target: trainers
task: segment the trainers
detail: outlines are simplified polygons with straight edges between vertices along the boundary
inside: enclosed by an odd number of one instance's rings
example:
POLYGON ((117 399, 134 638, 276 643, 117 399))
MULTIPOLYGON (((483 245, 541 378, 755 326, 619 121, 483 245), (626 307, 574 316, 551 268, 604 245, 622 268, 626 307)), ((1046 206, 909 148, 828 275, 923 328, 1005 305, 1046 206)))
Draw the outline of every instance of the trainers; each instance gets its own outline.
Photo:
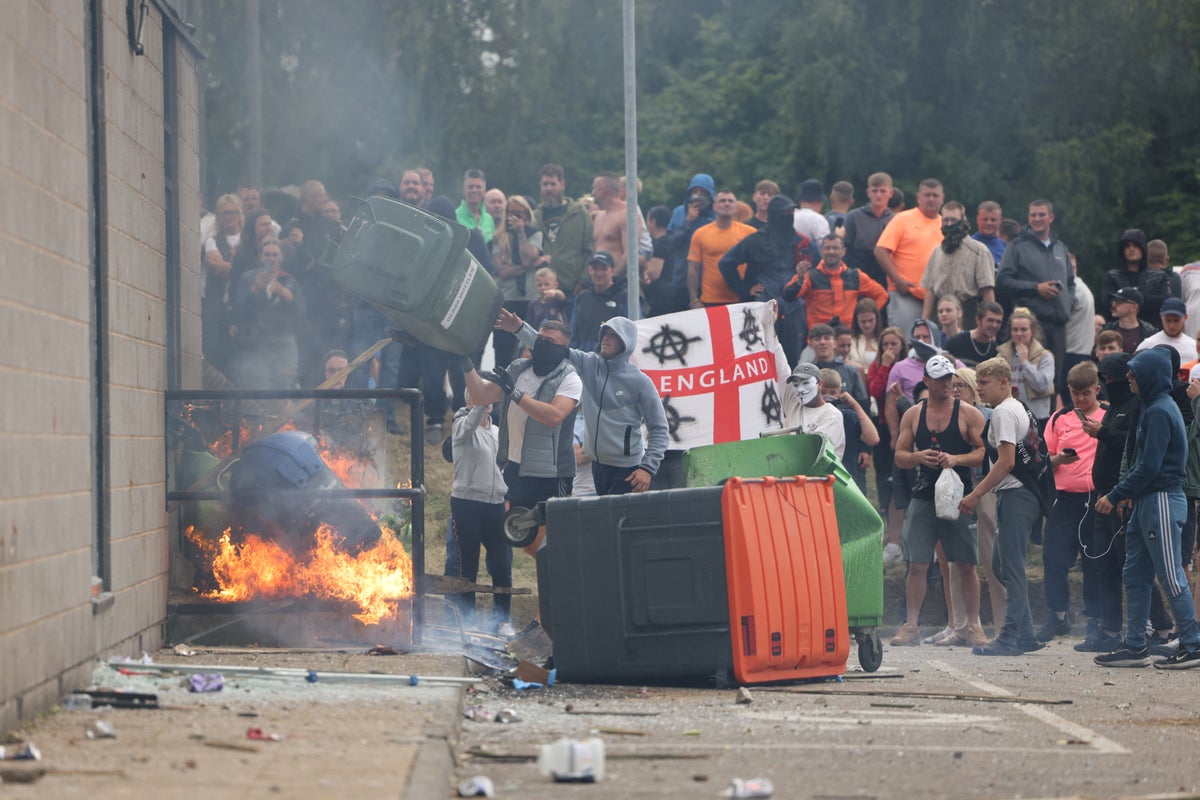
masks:
POLYGON ((916 646, 920 644, 921 640, 918 626, 913 623, 904 623, 898 630, 895 636, 890 640, 889 645, 894 646, 916 646))
POLYGON ((1017 644, 998 638, 979 646, 972 647, 972 653, 976 655, 985 656, 1019 656, 1025 653, 1024 648, 1017 644))
POLYGON ((883 547, 883 565, 886 567, 895 563, 899 563, 903 560, 903 556, 901 548, 897 543, 889 542, 883 547))
POLYGON ((1018 641, 1018 644, 1025 653, 1038 651, 1045 648, 1046 644, 1035 637, 1031 637, 1027 639, 1022 639, 1018 641))
POLYGON ((973 647, 986 645, 989 640, 981 625, 976 625, 972 626, 968 626, 964 631, 959 633, 959 637, 962 643, 973 647))
POLYGON ((1144 646, 1136 649, 1123 642, 1120 648, 1112 652, 1094 657, 1094 661, 1098 666, 1129 668, 1144 667, 1150 664, 1148 648, 1144 646))
POLYGON ((1178 651, 1180 644, 1176 634, 1172 631, 1171 633, 1164 635, 1152 634, 1148 639, 1147 645, 1151 655, 1160 656, 1170 656, 1178 651))
POLYGON ((1174 653, 1163 659, 1153 662, 1154 668, 1172 670, 1187 669, 1200 667, 1200 650, 1189 650, 1180 645, 1174 653))
POLYGON ((1090 640, 1086 639, 1082 642, 1074 646, 1074 650, 1081 652, 1108 653, 1112 652, 1120 648, 1123 642, 1123 637, 1119 634, 1110 636, 1101 631, 1098 635, 1090 640))
POLYGON ((1071 625, 1068 619, 1065 617, 1061 619, 1052 613, 1050 617, 1036 633, 1037 640, 1041 642, 1047 642, 1051 641, 1059 636, 1071 634, 1071 625))

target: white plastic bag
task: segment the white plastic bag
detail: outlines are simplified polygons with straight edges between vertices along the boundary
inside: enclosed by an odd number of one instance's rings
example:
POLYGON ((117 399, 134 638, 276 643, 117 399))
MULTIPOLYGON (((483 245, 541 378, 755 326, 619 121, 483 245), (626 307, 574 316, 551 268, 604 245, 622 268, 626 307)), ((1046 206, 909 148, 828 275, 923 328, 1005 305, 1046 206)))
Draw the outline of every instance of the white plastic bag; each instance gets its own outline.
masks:
POLYGON ((935 483, 934 497, 935 503, 935 513, 938 519, 955 520, 959 517, 959 504, 964 494, 964 483, 953 468, 943 468, 935 483))

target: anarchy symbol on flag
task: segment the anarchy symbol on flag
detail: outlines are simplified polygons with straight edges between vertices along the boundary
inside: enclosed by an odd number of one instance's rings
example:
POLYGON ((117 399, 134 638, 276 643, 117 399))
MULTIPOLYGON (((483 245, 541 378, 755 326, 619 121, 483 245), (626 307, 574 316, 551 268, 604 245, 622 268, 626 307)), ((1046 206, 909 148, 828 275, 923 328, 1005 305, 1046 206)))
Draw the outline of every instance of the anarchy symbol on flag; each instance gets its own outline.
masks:
POLYGON ((638 323, 640 348, 635 349, 633 361, 652 379, 667 411, 671 430, 672 447, 681 449, 758 437, 760 431, 781 426, 783 385, 791 371, 774 331, 774 302, 737 304, 696 309, 652 318, 638 323))

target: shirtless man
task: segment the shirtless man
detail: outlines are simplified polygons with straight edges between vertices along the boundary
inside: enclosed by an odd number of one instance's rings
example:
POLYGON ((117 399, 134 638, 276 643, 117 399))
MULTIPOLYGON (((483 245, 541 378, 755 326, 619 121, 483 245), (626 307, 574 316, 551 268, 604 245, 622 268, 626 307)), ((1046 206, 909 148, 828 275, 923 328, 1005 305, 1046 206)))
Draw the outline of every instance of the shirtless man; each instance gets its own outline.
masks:
POLYGON ((619 176, 611 172, 603 172, 596 176, 593 183, 592 194, 594 201, 601 211, 596 217, 593 224, 593 237, 595 250, 609 253, 613 258, 615 263, 615 278, 619 279, 626 274, 626 206, 619 176))

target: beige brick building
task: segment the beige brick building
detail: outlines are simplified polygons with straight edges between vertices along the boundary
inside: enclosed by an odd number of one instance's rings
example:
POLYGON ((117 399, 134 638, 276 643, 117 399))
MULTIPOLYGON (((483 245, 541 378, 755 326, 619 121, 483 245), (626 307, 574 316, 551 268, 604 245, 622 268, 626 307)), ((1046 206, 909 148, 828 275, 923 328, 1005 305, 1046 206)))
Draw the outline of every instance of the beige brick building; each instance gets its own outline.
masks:
POLYGON ((138 4, 120 0, 10 0, 0 34, 0 439, 0 732, 50 706, 66 692, 87 684, 95 658, 154 649, 162 643, 168 591, 168 518, 165 499, 164 390, 200 387, 199 258, 199 132, 197 59, 181 0, 152 0, 143 19, 138 4))

